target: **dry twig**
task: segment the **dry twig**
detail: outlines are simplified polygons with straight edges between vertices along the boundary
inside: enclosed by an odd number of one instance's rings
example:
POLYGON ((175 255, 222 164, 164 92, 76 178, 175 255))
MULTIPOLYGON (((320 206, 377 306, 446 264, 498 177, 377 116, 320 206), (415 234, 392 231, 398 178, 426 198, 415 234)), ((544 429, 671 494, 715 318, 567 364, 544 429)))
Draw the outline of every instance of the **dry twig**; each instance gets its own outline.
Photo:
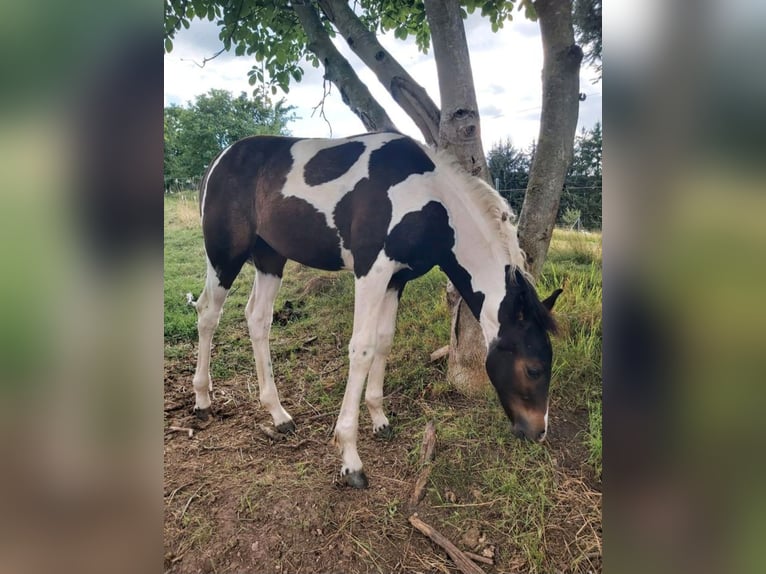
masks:
POLYGON ((449 353, 449 344, 438 349, 431 353, 430 358, 430 362, 434 362, 448 355, 449 353))
POLYGON ((463 574, 485 574, 483 569, 478 566, 463 552, 459 549, 443 535, 421 520, 416 513, 409 517, 409 522, 419 531, 444 549, 463 574))
POLYGON ((490 565, 494 565, 494 560, 491 558, 477 554, 473 553, 474 552, 464 551, 465 555, 472 560, 476 562, 481 562, 490 565))
POLYGON ((424 432, 423 441, 421 448, 419 465, 422 469, 416 481, 409 501, 412 506, 416 506, 420 502, 424 495, 426 486, 432 467, 431 463, 433 459, 436 440, 435 426, 431 420, 427 424, 424 432))

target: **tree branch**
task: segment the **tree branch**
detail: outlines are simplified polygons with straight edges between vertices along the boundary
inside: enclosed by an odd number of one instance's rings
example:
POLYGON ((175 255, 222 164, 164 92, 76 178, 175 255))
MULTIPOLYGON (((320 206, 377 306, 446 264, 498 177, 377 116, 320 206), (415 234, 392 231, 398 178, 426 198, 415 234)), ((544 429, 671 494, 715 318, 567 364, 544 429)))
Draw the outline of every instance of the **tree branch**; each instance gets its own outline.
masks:
POLYGON ((345 0, 318 0, 318 5, 344 38, 351 49, 374 73, 393 98, 415 123, 422 133, 427 143, 435 146, 438 142, 440 111, 423 87, 419 85, 379 42, 376 35, 363 24, 345 0))
POLYGON ((419 531, 428 537, 434 542, 444 549, 463 574, 485 574, 483 570, 473 562, 459 549, 450 541, 439 532, 419 518, 417 512, 409 517, 409 522, 419 531))
POLYGON ((322 97, 320 101, 312 110, 311 118, 319 109, 319 116, 327 123, 330 133, 330 137, 332 137, 332 126, 325 113, 324 106, 326 98, 330 93, 330 91, 327 86, 327 81, 325 78, 323 81, 323 93, 322 97))
POLYGON ((241 0, 237 12, 236 21, 231 30, 228 36, 228 40, 224 42, 224 46, 212 56, 203 58, 202 64, 197 63, 195 60, 191 59, 187 60, 182 58, 181 61, 191 61, 200 68, 204 68, 206 64, 220 56, 223 52, 228 50, 226 47, 226 43, 230 43, 241 22, 241 16, 244 5, 244 0, 241 0))
POLYGON ((334 45, 322 24, 314 7, 306 0, 294 0, 292 6, 308 38, 307 48, 316 55, 323 64, 325 69, 325 77, 338 87, 343 101, 361 120, 367 131, 389 130, 398 131, 396 127, 383 108, 375 99, 347 61, 340 53, 334 45))

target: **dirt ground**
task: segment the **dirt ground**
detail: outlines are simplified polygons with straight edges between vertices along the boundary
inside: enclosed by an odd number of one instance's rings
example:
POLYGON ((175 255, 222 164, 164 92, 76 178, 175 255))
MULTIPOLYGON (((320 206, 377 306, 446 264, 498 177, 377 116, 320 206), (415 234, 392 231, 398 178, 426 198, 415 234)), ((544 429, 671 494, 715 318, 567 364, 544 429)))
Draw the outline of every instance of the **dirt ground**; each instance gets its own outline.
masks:
MULTIPOLYGON (((479 492, 465 488, 431 494, 414 509, 407 503, 419 470, 412 452, 422 439, 423 426, 403 424, 422 415, 423 404, 395 394, 387 401, 397 433, 388 443, 373 438, 363 414, 360 424, 359 450, 370 481, 370 488, 360 492, 341 487, 335 482, 340 460, 330 440, 337 406, 320 409, 298 396, 299 387, 278 383, 285 406, 297 421, 298 433, 277 443, 258 430, 258 425, 271 426, 270 418, 253 396, 254 379, 251 372, 214 385, 215 417, 208 423, 199 423, 192 414, 193 400, 191 385, 195 355, 190 345, 187 359, 168 361, 165 374, 165 571, 170 573, 245 572, 269 573, 458 572, 444 551, 411 527, 407 518, 414 512, 462 549, 492 556, 495 565, 479 564, 486 572, 529 572, 532 567, 512 537, 493 527, 492 501, 482 500, 479 492), (456 523, 449 507, 476 510, 475 519, 456 523), (170 426, 194 428, 192 438, 184 431, 170 430, 170 426), (443 499, 452 504, 433 504, 443 499)), ((547 514, 544 532, 544 572, 600 572, 600 488, 585 460, 587 455, 577 434, 584 428, 586 413, 553 413, 548 446, 552 450, 557 486, 547 514)), ((474 408, 470 399, 454 396, 449 401, 466 403, 459 408, 474 408)))

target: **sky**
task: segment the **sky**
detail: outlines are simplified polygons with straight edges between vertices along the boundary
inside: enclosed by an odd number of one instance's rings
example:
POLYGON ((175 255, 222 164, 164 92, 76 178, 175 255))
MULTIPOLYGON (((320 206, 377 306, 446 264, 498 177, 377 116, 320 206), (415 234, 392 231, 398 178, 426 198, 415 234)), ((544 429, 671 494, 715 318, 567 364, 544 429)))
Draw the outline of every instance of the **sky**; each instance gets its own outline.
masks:
MULTIPOLYGON (((477 11, 465 21, 466 31, 479 107, 483 145, 486 152, 497 142, 509 139, 516 148, 525 148, 538 137, 541 94, 542 49, 538 23, 526 20, 521 12, 496 33, 492 33, 489 21, 481 17, 477 11)), ((194 20, 189 29, 180 30, 174 39, 174 51, 164 56, 164 103, 183 105, 213 88, 227 90, 237 95, 243 91, 251 95, 253 88, 248 83, 247 73, 255 63, 254 56, 235 57, 233 53, 224 53, 200 67, 203 60, 219 51, 222 45, 214 22, 194 20)), ((361 122, 342 102, 337 89, 333 86, 325 101, 324 112, 330 125, 313 110, 323 97, 323 70, 304 62, 304 74, 301 83, 292 83, 288 94, 276 93, 275 99, 284 97, 287 104, 295 106, 296 120, 287 125, 292 135, 302 137, 342 137, 365 132, 361 122)), ((438 78, 432 50, 427 55, 419 52, 412 38, 402 42, 387 34, 379 37, 380 42, 426 90, 438 106, 439 102, 438 78)), ((335 44, 402 132, 423 142, 423 136, 412 121, 394 102, 372 73, 349 49, 339 34, 335 44)), ((601 119, 601 82, 593 84, 597 74, 593 68, 582 66, 579 92, 586 94, 586 100, 580 104, 578 128, 590 128, 601 119)))

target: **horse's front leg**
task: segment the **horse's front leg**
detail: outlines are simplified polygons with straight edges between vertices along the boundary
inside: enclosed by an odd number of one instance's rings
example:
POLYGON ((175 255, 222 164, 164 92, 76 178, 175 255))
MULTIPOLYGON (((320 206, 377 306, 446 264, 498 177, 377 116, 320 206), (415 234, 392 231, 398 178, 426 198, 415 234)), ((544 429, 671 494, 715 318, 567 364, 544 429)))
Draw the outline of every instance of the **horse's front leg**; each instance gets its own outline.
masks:
POLYGON ((383 385, 386 362, 391 349, 394 334, 400 291, 396 288, 387 290, 385 296, 377 326, 377 335, 374 358, 368 375, 365 398, 366 404, 371 417, 374 435, 381 438, 388 439, 392 437, 393 433, 383 408, 383 385))
POLYGON ((357 439, 359 408, 365 380, 375 357, 378 319, 385 299, 386 287, 391 274, 376 272, 374 268, 368 275, 357 279, 355 283, 355 305, 353 334, 349 346, 349 374, 344 396, 335 429, 334 441, 342 457, 341 479, 345 484, 357 488, 367 488, 368 482, 357 449, 357 439))

